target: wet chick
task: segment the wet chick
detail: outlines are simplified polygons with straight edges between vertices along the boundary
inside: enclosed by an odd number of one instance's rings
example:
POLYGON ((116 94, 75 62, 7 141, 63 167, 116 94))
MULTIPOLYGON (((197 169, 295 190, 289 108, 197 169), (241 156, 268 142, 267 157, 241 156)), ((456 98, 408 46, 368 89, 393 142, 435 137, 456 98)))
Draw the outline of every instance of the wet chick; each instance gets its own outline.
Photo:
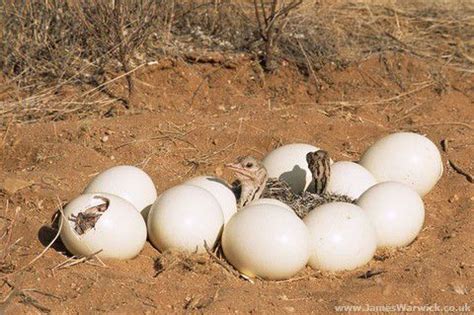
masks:
POLYGON ((331 170, 329 153, 323 150, 317 150, 319 151, 311 152, 307 153, 306 158, 308 165, 308 167, 312 173, 313 179, 315 183, 315 194, 322 196, 326 191, 327 186, 330 176, 331 170))
POLYGON ((100 196, 94 196, 93 199, 98 199, 102 201, 102 203, 91 207, 81 212, 76 215, 72 214, 68 220, 75 223, 74 231, 75 230, 77 234, 82 235, 94 227, 98 220, 102 215, 108 208, 110 204, 110 200, 104 197, 100 196))
POLYGON ((232 184, 232 188, 239 202, 238 204, 240 208, 259 198, 270 198, 278 200, 290 206, 293 210, 300 218, 304 218, 310 211, 319 206, 326 203, 336 201, 355 202, 347 196, 327 193, 326 189, 330 174, 330 160, 327 152, 320 150, 319 151, 308 153, 307 157, 308 165, 313 175, 316 187, 317 194, 312 193, 305 191, 301 194, 295 194, 286 182, 275 178, 269 178, 266 170, 261 161, 249 156, 237 158, 236 163, 226 164, 226 167, 234 171, 238 180, 232 184))

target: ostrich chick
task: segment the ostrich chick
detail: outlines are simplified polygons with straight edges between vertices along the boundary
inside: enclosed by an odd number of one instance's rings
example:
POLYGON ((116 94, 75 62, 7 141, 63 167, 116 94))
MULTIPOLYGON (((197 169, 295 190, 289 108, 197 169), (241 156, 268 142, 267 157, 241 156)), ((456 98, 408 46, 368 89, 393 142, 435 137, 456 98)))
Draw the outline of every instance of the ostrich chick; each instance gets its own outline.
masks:
POLYGON ((349 197, 340 195, 327 193, 326 188, 330 173, 330 160, 327 152, 320 150, 319 151, 308 153, 307 158, 308 166, 312 172, 317 194, 310 193, 305 191, 301 195, 294 193, 289 185, 284 181, 274 178, 269 178, 267 171, 262 163, 251 156, 241 157, 234 163, 224 165, 235 173, 237 180, 232 184, 232 188, 239 202, 239 208, 242 208, 254 200, 261 198, 269 198, 276 199, 285 203, 291 207, 298 216, 302 218, 317 206, 324 204, 328 202, 339 201, 354 202, 349 197))
POLYGON ((239 207, 241 208, 253 201, 260 198, 270 198, 279 200, 290 205, 300 196, 294 193, 286 182, 273 178, 269 178, 267 171, 262 162, 250 156, 246 156, 244 157, 239 157, 235 163, 227 164, 225 166, 235 172, 237 179, 232 185, 232 189, 239 201, 239 207))
POLYGON ((233 170, 237 178, 238 184, 233 183, 234 191, 240 190, 239 207, 243 207, 252 201, 260 198, 266 186, 268 175, 265 168, 261 162, 250 156, 239 157, 235 163, 226 164, 225 166, 230 169, 233 170))
POLYGON ((315 193, 321 196, 325 193, 331 172, 330 159, 328 152, 321 150, 316 151, 307 153, 306 158, 308 165, 309 170, 310 168, 315 185, 315 193))

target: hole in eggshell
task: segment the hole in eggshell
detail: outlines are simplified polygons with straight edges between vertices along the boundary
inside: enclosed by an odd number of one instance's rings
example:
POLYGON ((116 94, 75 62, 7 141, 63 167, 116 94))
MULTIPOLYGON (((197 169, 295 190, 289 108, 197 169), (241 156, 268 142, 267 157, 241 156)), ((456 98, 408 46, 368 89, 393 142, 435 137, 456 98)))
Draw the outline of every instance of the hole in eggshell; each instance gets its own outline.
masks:
POLYGON ((100 196, 94 196, 93 199, 98 199, 102 201, 102 203, 95 205, 84 210, 80 212, 76 215, 72 214, 67 220, 74 222, 74 230, 78 235, 82 235, 94 228, 96 224, 104 212, 108 209, 110 204, 110 200, 104 197, 100 196))

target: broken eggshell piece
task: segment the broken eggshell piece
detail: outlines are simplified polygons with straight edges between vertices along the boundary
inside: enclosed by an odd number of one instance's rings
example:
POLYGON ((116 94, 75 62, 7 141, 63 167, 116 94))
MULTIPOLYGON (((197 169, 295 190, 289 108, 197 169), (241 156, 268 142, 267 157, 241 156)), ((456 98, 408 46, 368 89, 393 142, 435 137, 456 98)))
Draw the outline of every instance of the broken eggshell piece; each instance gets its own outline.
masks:
POLYGON ((135 207, 127 201, 117 196, 109 194, 102 193, 100 194, 83 194, 69 202, 63 211, 64 215, 62 218, 61 240, 69 251, 76 256, 85 256, 100 252, 96 255, 100 258, 130 259, 138 255, 142 249, 146 241, 147 234, 145 221, 135 207))

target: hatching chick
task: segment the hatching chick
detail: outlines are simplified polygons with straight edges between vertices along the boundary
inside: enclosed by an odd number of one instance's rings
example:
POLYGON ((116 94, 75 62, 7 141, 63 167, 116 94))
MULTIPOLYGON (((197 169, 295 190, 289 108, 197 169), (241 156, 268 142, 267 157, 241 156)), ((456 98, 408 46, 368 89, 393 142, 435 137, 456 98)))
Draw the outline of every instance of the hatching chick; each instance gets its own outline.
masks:
POLYGON ((328 152, 321 150, 316 151, 307 153, 306 158, 308 165, 308 167, 312 173, 313 179, 315 183, 315 194, 322 196, 326 191, 331 172, 330 159, 328 152))
POLYGON ((260 198, 265 188, 268 178, 267 171, 261 162, 250 156, 239 157, 235 163, 226 164, 225 166, 230 169, 233 170, 240 184, 240 190, 239 207, 243 207, 252 201, 260 198))

